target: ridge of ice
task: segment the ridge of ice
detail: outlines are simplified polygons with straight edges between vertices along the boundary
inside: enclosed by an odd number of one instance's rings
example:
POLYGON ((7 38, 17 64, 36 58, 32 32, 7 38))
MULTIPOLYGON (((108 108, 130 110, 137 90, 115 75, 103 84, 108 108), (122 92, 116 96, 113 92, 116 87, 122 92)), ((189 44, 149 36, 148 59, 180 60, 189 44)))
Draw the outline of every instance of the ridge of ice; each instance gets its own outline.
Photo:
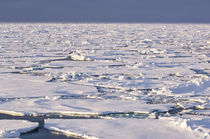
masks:
POLYGON ((69 57, 71 60, 80 61, 87 61, 91 60, 91 59, 85 56, 78 52, 74 52, 70 53, 70 54, 67 58, 69 57))
POLYGON ((210 81, 206 76, 203 78, 196 78, 189 81, 185 83, 183 83, 175 87, 170 88, 171 92, 177 94, 183 93, 182 94, 186 93, 190 93, 192 92, 197 93, 201 92, 207 88, 210 87, 210 81))

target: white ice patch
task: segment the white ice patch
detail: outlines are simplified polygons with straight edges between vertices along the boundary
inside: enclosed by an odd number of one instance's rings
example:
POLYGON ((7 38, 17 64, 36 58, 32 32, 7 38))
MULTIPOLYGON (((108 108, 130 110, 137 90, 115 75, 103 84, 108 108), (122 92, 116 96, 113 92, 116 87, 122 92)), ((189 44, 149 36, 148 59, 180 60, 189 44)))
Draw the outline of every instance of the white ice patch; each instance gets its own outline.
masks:
POLYGON ((162 87, 164 88, 152 89, 152 92, 157 94, 160 95, 170 95, 171 93, 171 92, 168 88, 162 87))
POLYGON ((21 133, 26 133, 33 130, 38 127, 38 123, 34 123, 26 121, 20 120, 0 120, 0 138, 14 138, 19 137, 21 133))

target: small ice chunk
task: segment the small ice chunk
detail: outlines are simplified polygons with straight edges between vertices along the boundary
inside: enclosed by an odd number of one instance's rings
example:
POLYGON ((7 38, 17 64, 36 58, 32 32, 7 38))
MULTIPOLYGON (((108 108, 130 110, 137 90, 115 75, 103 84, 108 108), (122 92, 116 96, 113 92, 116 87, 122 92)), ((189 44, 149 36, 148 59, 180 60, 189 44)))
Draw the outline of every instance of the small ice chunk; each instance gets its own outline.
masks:
POLYGON ((91 60, 91 59, 85 56, 78 52, 74 52, 70 53, 71 54, 67 57, 70 58, 71 60, 80 61, 87 61, 91 60))
POLYGON ((57 79, 59 79, 63 81, 77 81, 85 79, 89 76, 83 73, 72 72, 68 73, 60 73, 62 72, 58 73, 55 77, 57 79))

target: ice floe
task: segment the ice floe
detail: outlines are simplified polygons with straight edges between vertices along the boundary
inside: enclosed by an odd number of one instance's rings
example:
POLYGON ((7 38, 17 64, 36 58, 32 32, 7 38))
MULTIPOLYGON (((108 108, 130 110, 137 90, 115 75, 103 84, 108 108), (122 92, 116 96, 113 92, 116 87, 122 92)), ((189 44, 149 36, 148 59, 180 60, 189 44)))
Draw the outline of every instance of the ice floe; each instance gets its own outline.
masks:
POLYGON ((19 137, 21 133, 26 133, 31 131, 37 128, 38 127, 38 123, 34 123, 22 120, 0 120, 0 138, 15 138, 19 137))
POLYGON ((90 120, 92 119, 84 120, 86 119, 79 120, 73 119, 75 120, 46 120, 45 128, 52 130, 58 131, 70 136, 77 136, 87 138, 108 138, 106 139, 115 138, 133 138, 131 139, 148 138, 154 139, 157 138, 165 138, 163 139, 171 138, 175 139, 182 138, 188 139, 189 138, 199 138, 203 137, 198 134, 194 134, 192 130, 188 128, 185 121, 164 120, 146 119, 142 120, 142 119, 137 120, 135 119, 125 119, 121 118, 123 119, 96 119, 90 120))

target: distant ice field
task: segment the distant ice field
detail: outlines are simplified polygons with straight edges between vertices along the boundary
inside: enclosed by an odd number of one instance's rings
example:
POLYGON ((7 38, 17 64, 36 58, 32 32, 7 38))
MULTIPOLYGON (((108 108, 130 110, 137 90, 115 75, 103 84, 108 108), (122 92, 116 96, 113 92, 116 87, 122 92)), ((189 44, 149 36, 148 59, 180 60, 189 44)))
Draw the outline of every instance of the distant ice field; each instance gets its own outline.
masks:
MULTIPOLYGON (((58 131, 71 136, 77 136, 87 138, 155 138, 159 135, 160 138, 167 138, 172 136, 176 138, 210 138, 210 25, 206 24, 33 24, 1 24, 0 25, 0 119, 1 114, 38 117, 45 118, 45 128, 58 131), (162 130, 157 130, 154 129, 162 126, 162 130), (155 130, 154 135, 150 132, 155 130), (179 135, 175 136, 177 131, 179 135), (116 130, 109 130, 112 128, 116 130)), ((0 129, 0 133, 6 131, 0 129)))

